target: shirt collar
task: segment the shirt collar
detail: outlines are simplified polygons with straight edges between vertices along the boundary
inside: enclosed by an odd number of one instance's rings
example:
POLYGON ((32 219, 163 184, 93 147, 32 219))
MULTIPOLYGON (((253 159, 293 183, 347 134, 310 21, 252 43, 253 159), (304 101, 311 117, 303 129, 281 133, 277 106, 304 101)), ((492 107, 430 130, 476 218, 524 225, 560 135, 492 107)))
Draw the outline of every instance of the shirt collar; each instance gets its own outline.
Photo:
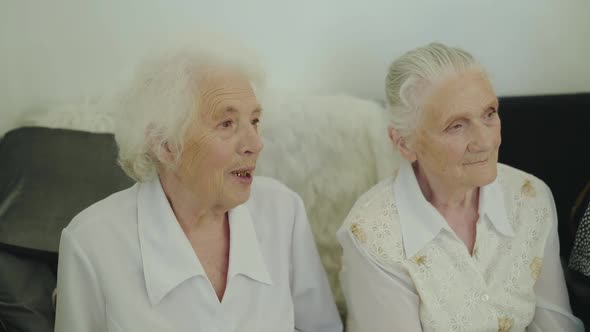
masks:
POLYGON ((505 199, 500 185, 497 178, 491 183, 482 187, 481 186, 479 200, 480 204, 479 209, 479 215, 481 216, 485 215, 489 221, 493 224, 496 230, 506 236, 513 237, 514 235, 514 231, 509 221, 504 199, 505 199))
POLYGON ((268 271, 261 249, 259 240, 256 233, 249 208, 248 204, 242 204, 229 211, 230 233, 230 251, 228 275, 228 281, 234 276, 241 274, 259 282, 272 286, 272 280, 268 271))
MULTIPOLYGON (((158 303, 171 291, 186 280, 196 276, 206 277, 206 273, 187 238, 181 228, 166 197, 159 180, 141 183, 138 194, 138 232, 146 286, 150 302, 154 305, 158 303)), ((230 251, 228 275, 228 285, 232 276, 242 274, 260 282, 271 285, 272 283, 261 253, 258 241, 248 208, 243 204, 229 211, 230 233, 230 251)))
MULTIPOLYGON (((420 188, 411 164, 402 160, 398 174, 394 182, 393 188, 397 206, 403 242, 406 258, 412 257, 422 248, 437 236, 442 229, 453 232, 444 218, 425 198, 420 188)), ((484 216, 491 222, 498 231, 507 236, 513 236, 514 232, 508 220, 504 202, 504 198, 496 179, 495 181, 485 186, 481 187, 479 201, 479 215, 484 216)))

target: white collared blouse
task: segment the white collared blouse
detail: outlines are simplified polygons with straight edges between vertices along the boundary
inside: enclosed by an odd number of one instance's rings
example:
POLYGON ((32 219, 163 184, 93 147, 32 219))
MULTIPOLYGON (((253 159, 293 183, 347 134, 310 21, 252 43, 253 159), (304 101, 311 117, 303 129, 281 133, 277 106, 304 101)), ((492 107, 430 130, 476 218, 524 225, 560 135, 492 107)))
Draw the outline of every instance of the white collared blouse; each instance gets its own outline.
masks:
POLYGON ((60 246, 56 324, 55 332, 100 332, 189 331, 193 332, 238 331, 242 332, 315 331, 337 332, 342 330, 340 319, 319 257, 302 202, 298 195, 278 182, 268 178, 256 177, 253 183, 251 197, 246 203, 229 211, 230 235, 230 249, 226 291, 220 302, 198 258, 179 225, 162 189, 159 181, 140 183, 100 201, 79 214, 63 231, 60 246))
POLYGON ((473 256, 451 229, 442 215, 424 198, 410 163, 403 162, 397 174, 374 187, 358 200, 338 233, 338 238, 343 248, 343 269, 340 276, 348 307, 347 331, 402 331, 406 332, 427 331, 584 331, 581 322, 572 315, 560 261, 556 211, 550 190, 543 182, 533 176, 499 163, 497 180, 480 188, 479 207, 479 219, 476 226, 476 238, 473 256))

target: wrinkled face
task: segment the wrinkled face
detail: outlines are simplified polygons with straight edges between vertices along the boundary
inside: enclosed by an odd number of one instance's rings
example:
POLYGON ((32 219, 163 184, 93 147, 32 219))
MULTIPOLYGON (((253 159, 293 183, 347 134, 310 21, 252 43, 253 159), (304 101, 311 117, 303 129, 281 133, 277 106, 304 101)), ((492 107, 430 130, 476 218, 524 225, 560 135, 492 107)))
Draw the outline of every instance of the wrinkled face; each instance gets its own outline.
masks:
POLYGON ((263 145, 258 133, 258 123, 262 112, 250 83, 243 75, 233 72, 219 70, 211 73, 197 82, 201 92, 199 103, 199 112, 190 127, 177 172, 183 184, 199 198, 215 206, 230 209, 248 200, 256 162, 263 145))
POLYGON ((473 70, 455 75, 435 85, 424 105, 423 114, 412 142, 412 146, 419 170, 429 179, 435 179, 449 188, 473 188, 492 183, 496 177, 498 153, 501 142, 501 125, 498 113, 498 100, 489 81, 480 73, 473 70))

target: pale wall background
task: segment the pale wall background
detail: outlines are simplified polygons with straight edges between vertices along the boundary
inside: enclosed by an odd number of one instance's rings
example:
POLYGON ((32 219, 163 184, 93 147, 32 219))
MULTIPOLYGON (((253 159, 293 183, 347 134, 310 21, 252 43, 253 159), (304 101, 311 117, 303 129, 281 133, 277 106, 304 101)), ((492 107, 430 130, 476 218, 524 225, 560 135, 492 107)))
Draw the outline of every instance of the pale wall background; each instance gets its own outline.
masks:
POLYGON ((316 93, 347 93, 367 98, 382 99, 385 70, 392 59, 407 50, 432 41, 438 41, 465 48, 477 56, 493 75, 499 95, 545 94, 590 91, 590 0, 459 1, 327 0, 306 0, 290 1, 268 0, 239 1, 221 0, 0 0, 0 128, 9 126, 14 115, 55 102, 92 98, 116 91, 142 54, 161 40, 180 32, 190 31, 198 24, 230 34, 257 49, 264 58, 272 87, 316 93))

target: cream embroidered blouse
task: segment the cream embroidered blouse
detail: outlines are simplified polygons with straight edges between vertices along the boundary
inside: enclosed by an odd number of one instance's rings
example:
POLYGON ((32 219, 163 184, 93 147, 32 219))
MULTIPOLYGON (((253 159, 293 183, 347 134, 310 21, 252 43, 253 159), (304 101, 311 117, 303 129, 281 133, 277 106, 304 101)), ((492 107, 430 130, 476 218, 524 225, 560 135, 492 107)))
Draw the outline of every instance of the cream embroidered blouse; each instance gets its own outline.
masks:
POLYGON ((340 276, 343 290, 348 304, 348 331, 405 331, 583 331, 583 325, 571 312, 559 257, 559 246, 556 211, 550 190, 542 181, 528 174, 505 165, 498 164, 498 178, 492 183, 480 188, 479 213, 474 253, 472 257, 462 241, 456 236, 442 216, 423 196, 410 164, 404 162, 397 174, 375 186, 358 200, 337 235, 343 248, 343 269, 340 276))

